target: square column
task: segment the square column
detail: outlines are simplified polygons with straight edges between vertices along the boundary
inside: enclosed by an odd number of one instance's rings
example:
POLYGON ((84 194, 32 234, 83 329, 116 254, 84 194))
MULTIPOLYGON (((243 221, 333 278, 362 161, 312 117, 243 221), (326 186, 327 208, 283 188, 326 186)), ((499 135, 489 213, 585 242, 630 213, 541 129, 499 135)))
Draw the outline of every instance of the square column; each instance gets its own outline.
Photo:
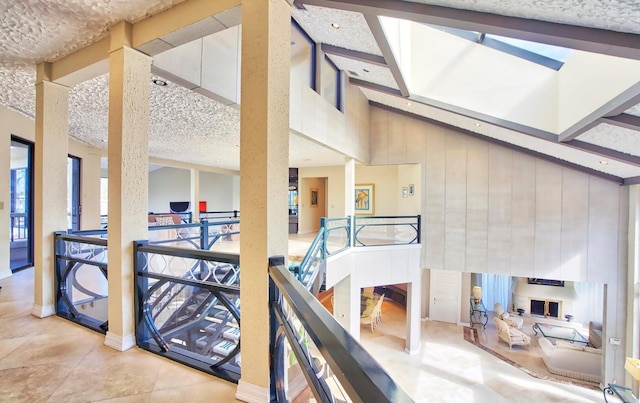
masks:
POLYGON ((66 217, 67 205, 67 176, 69 88, 50 81, 50 63, 42 63, 37 66, 36 85, 36 115, 34 181, 34 300, 32 314, 39 317, 45 317, 55 314, 55 301, 54 278, 55 269, 54 252, 54 232, 66 230, 68 226, 66 217))
POLYGON ((199 215, 200 185, 200 174, 199 176, 200 171, 196 169, 190 169, 190 200, 192 216, 192 222, 196 223, 200 222, 199 215))
POLYGON ((148 152, 150 76, 151 58, 129 47, 131 35, 130 23, 122 22, 111 28, 109 95, 108 182, 109 202, 108 251, 109 267, 108 290, 109 294, 108 307, 109 330, 104 344, 121 352, 135 346, 133 282, 134 278, 133 258, 133 241, 137 240, 148 239, 148 152))
POLYGON ((242 305, 241 310, 242 376, 239 382, 236 398, 247 402, 269 402, 270 374, 268 284, 268 256, 287 255, 288 245, 288 207, 287 203, 289 138, 289 98, 291 6, 286 0, 244 0, 242 6, 241 107, 240 142, 240 209, 242 213, 242 235, 240 239, 241 295, 242 305))

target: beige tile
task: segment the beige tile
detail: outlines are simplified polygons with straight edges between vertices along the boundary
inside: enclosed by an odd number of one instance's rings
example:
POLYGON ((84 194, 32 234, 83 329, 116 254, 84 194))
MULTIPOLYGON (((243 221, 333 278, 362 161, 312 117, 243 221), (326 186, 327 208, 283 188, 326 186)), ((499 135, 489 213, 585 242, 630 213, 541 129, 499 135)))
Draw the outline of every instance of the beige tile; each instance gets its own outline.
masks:
POLYGON ((155 391, 151 395, 151 401, 155 403, 172 403, 186 401, 190 403, 231 402, 239 402, 235 399, 236 385, 222 381, 210 381, 205 383, 200 383, 193 385, 155 391))
POLYGON ((0 401, 16 403, 21 402, 29 403, 36 402, 45 402, 64 380, 72 370, 74 368, 68 366, 51 363, 41 365, 31 365, 10 369, 0 370, 0 401))

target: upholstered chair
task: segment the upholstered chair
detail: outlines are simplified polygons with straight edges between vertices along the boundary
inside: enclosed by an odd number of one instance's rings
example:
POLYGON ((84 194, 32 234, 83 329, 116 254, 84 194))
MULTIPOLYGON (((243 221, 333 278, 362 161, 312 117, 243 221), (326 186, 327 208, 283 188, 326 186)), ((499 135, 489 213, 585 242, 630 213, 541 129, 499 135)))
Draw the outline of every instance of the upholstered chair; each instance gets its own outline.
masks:
POLYGON ((511 316, 508 312, 504 311, 501 303, 494 303, 494 317, 497 317, 506 322, 508 326, 521 330, 523 325, 523 318, 515 316, 511 316))
POLYGON ((511 327, 503 320, 497 317, 494 317, 494 321, 498 330, 498 334, 499 340, 503 340, 508 344, 510 349, 515 345, 529 346, 531 341, 530 337, 521 331, 513 327, 511 327))

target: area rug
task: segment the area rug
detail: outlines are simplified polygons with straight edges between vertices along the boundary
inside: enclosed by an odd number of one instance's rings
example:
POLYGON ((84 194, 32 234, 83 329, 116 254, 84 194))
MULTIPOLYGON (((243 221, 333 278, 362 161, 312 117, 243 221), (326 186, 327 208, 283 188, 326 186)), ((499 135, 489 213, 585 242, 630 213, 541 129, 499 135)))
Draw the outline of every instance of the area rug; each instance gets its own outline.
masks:
POLYGON ((477 329, 465 326, 463 329, 464 340, 465 340, 473 344, 477 347, 483 350, 514 367, 535 378, 567 384, 571 384, 595 390, 600 390, 599 385, 595 383, 581 381, 579 380, 573 380, 544 375, 539 374, 526 368, 501 354, 479 343, 478 333, 477 329))

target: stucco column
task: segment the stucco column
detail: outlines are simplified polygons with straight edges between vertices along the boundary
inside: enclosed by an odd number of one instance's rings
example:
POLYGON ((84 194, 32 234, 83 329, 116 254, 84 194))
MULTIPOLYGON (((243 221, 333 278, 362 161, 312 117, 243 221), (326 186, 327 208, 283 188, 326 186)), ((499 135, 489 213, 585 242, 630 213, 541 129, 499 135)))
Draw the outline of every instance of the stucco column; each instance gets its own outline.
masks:
POLYGON ((413 282, 407 283, 406 316, 407 323, 406 330, 406 342, 405 351, 409 354, 416 354, 420 352, 421 338, 421 286, 420 275, 421 271, 419 268, 416 272, 416 277, 413 282))
POLYGON ((190 201, 192 216, 192 222, 196 223, 200 221, 199 216, 200 184, 200 177, 199 175, 200 171, 196 169, 190 169, 190 201))
POLYGON ((147 221, 148 207, 148 146, 150 75, 151 58, 129 47, 131 35, 131 26, 124 21, 111 28, 109 97, 108 186, 109 197, 108 216, 108 266, 109 274, 108 289, 109 293, 108 310, 109 329, 105 341, 105 345, 123 351, 135 345, 134 328, 133 269, 133 241, 147 239, 148 227, 147 221))
MULTIPOLYGON (((627 317, 626 327, 627 331, 625 343, 626 357, 638 358, 640 353, 639 349, 640 331, 640 185, 634 185, 629 187, 629 218, 628 241, 628 268, 627 317)), ((633 385, 633 379, 625 370, 625 385, 633 385)), ((639 392, 637 385, 634 391, 639 392)))
POLYGON ((36 81, 36 115, 34 181, 34 302, 32 314, 41 318, 55 314, 54 270, 55 272, 53 247, 54 237, 53 232, 65 231, 67 227, 66 213, 67 209, 67 169, 69 88, 50 81, 50 64, 42 63, 37 66, 36 81))
POLYGON ((242 235, 240 239, 240 249, 242 317, 241 325, 242 376, 239 382, 236 398, 250 402, 269 402, 269 363, 268 256, 288 254, 288 216, 287 193, 288 186, 290 38, 291 6, 286 0, 245 0, 242 6, 241 103, 240 146, 240 209, 242 216, 242 235))

